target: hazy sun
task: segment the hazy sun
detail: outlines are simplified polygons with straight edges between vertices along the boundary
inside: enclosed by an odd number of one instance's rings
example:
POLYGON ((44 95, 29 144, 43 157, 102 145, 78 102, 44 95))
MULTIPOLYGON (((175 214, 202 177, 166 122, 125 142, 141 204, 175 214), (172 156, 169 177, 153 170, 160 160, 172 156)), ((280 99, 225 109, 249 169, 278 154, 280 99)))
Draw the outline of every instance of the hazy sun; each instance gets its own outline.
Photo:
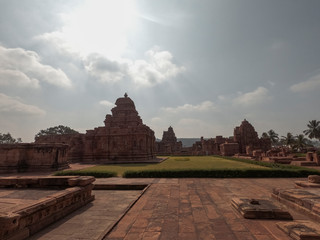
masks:
POLYGON ((103 54, 111 58, 119 58, 127 47, 127 31, 134 29, 135 19, 137 15, 134 1, 118 0, 85 0, 83 4, 69 14, 63 16, 66 25, 61 29, 65 39, 73 49, 86 55, 95 52, 103 54))

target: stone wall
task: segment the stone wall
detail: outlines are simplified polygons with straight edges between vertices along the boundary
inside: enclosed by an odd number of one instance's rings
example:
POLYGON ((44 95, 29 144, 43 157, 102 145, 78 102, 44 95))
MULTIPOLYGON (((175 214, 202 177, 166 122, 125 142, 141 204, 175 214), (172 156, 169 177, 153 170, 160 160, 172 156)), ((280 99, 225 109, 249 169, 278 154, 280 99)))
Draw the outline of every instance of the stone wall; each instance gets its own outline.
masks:
POLYGON ((239 144, 237 143, 224 143, 220 145, 220 149, 222 157, 223 156, 232 156, 238 153, 239 153, 239 144))
POLYGON ((54 143, 56 144, 42 144, 24 143, 22 144, 0 144, 0 173, 22 172, 41 171, 51 171, 63 169, 68 168, 67 158, 66 155, 68 146, 64 144, 54 143))
POLYGON ((202 137, 201 136, 201 140, 196 142, 192 147, 192 155, 219 155, 221 154, 221 150, 220 147, 222 143, 232 143, 233 141, 233 139, 227 138, 220 136, 216 136, 215 138, 205 139, 202 137))
POLYGON ((93 184, 95 177, 85 176, 80 177, 76 176, 72 177, 63 176, 65 177, 22 177, 16 178, 14 177, 0 178, 0 187, 6 190, 1 192, 3 197, 11 202, 4 201, 1 207, 0 218, 0 239, 6 240, 21 239, 25 239, 44 228, 94 200, 94 195, 92 195, 93 184), (19 195, 22 191, 25 196, 32 194, 33 199, 29 198, 23 203, 15 198, 10 199, 12 195, 19 195), (43 195, 44 190, 41 189, 53 190, 56 192, 47 195, 43 195))

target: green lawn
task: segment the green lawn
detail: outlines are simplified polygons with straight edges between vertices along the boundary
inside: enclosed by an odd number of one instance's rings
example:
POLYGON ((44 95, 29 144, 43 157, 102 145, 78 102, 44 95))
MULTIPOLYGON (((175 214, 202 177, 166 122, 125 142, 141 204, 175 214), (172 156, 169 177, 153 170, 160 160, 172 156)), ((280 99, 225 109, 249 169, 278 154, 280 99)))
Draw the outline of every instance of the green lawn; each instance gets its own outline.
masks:
POLYGON ((169 178, 174 177, 255 177, 306 177, 315 174, 319 175, 319 171, 296 166, 271 163, 259 162, 251 160, 226 157, 212 156, 190 156, 186 157, 170 157, 166 160, 160 163, 146 164, 123 164, 101 165, 80 170, 70 171, 61 171, 56 173, 55 175, 86 175, 98 177, 110 177, 115 176, 131 178, 132 177, 162 177, 160 178, 167 177, 169 178))
POLYGON ((170 157, 166 160, 160 163, 144 164, 123 164, 101 165, 84 169, 79 171, 96 172, 103 172, 105 171, 116 172, 118 176, 122 176, 124 172, 129 171, 157 170, 200 170, 223 169, 242 169, 246 168, 255 169, 268 169, 268 167, 256 165, 248 163, 241 162, 225 159, 213 156, 190 156, 186 157, 170 157))

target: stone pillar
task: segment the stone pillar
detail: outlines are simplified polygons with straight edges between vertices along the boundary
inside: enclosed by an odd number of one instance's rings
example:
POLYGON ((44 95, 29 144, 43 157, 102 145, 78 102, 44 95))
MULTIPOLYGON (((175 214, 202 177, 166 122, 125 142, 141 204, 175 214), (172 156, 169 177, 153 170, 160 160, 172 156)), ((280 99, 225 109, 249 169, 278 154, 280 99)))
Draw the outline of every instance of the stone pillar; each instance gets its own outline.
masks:
POLYGON ((306 161, 313 161, 313 152, 307 152, 306 155, 306 161))
POLYGON ((316 151, 314 154, 313 152, 312 158, 313 156, 313 161, 317 163, 318 167, 320 164, 320 158, 318 154, 317 153, 316 151))

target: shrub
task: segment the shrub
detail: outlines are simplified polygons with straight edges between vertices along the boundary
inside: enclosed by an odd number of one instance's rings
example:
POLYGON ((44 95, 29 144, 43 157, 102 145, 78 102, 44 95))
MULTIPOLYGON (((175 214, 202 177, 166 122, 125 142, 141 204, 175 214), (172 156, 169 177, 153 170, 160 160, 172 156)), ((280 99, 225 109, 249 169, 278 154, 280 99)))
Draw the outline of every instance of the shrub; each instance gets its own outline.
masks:
POLYGON ((296 177, 306 177, 313 174, 319 174, 319 172, 315 170, 295 169, 234 169, 214 169, 210 170, 158 170, 126 171, 123 176, 127 178, 273 178, 296 177))
POLYGON ((60 171, 55 173, 54 175, 57 176, 93 176, 96 178, 103 178, 116 177, 117 175, 117 173, 116 172, 106 171, 95 171, 77 170, 68 170, 66 171, 60 171))

